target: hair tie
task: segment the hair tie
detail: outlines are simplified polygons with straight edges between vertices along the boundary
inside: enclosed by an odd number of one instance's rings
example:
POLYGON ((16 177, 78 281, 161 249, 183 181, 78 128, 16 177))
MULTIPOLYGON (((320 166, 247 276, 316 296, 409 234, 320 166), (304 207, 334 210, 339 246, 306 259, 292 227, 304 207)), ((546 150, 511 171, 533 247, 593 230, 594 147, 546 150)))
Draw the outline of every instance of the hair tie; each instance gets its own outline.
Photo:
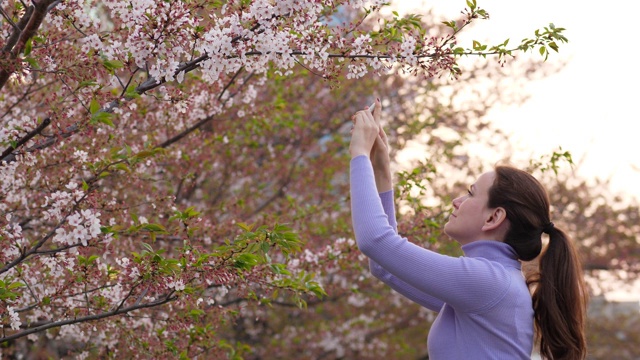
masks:
POLYGON ((544 226, 542 230, 544 232, 542 233, 550 234, 550 233, 554 228, 554 224, 553 222, 549 222, 548 224, 544 226))

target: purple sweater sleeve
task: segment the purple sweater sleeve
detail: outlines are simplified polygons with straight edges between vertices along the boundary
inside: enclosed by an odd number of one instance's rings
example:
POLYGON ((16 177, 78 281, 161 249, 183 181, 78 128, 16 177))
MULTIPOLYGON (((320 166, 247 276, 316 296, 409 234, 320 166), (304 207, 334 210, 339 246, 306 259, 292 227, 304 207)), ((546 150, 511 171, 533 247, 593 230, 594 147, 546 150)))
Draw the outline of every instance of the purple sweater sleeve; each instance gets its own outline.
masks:
MULTIPOLYGON (((441 300, 423 292, 408 284, 390 273, 370 258, 369 263, 371 274, 389 286, 393 289, 407 298, 428 309, 439 312, 444 304, 441 300)), ((379 194, 383 208, 388 220, 389 224, 397 234, 397 225, 395 217, 393 190, 379 194)))
POLYGON ((362 253, 386 271, 385 280, 392 280, 406 293, 417 299, 435 298, 461 311, 470 312, 478 312, 490 308, 505 295, 510 282, 504 271, 500 271, 483 259, 445 256, 418 246, 399 236, 390 222, 376 189, 372 166, 367 156, 359 156, 351 160, 351 186, 352 220, 357 244, 362 253), (496 284, 504 284, 500 289, 496 289, 496 284))

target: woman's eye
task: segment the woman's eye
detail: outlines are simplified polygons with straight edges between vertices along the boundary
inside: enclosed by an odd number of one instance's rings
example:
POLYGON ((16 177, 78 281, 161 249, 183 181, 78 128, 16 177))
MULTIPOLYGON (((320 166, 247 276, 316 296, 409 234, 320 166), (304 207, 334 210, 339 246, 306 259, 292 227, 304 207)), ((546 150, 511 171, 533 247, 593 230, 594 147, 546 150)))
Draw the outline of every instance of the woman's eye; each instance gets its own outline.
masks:
POLYGON ((469 196, 473 196, 472 192, 469 190, 468 189, 468 194, 469 196))

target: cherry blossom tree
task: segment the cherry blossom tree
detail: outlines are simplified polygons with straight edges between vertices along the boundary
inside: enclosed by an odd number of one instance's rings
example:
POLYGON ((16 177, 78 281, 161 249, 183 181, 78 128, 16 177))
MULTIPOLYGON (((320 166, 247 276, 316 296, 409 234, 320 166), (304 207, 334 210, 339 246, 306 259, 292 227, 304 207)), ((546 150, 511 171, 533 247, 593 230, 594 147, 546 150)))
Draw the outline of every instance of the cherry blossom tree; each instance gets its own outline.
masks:
MULTIPOLYGON (((430 315, 418 316, 395 299, 392 304, 403 316, 386 319, 372 315, 378 301, 364 301, 364 293, 375 289, 350 236, 346 173, 347 114, 366 104, 359 103, 374 92, 387 99, 418 95, 427 83, 432 90, 466 78, 457 61, 462 57, 490 57, 499 70, 514 54, 534 49, 546 56, 564 42, 563 29, 550 25, 512 47, 474 42, 469 49, 457 43, 456 36, 475 21, 488 18, 488 13, 469 0, 459 19, 429 25, 416 15, 385 14, 385 1, 84 1, 36 0, 2 2, 2 57, 0 61, 0 151, 0 306, 3 352, 14 354, 160 358, 167 357, 241 357, 262 351, 298 351, 305 356, 397 352, 387 345, 395 336, 376 337, 392 328, 377 323, 402 325, 430 315), (342 319, 335 329, 312 327, 314 313, 342 319), (339 314, 345 306, 331 306, 333 300, 360 310, 339 314), (419 82, 391 75, 400 73, 415 75, 419 82), (265 333, 272 337, 272 347, 265 346, 265 333), (300 317, 306 329, 294 326, 300 317)), ((451 115, 450 104, 424 102, 421 107, 430 109, 433 119, 411 118, 419 113, 396 102, 386 110, 396 120, 388 125, 399 146, 450 116, 447 126, 462 133, 482 130, 483 123, 472 123, 463 115, 486 111, 487 104, 451 115)), ((437 211, 418 213, 403 231, 424 234, 437 248, 439 236, 434 225, 445 204, 437 211)), ((399 190, 410 208, 424 209, 410 191, 433 173, 400 172, 399 190)), ((451 157, 459 141, 430 136, 434 159, 451 157)))

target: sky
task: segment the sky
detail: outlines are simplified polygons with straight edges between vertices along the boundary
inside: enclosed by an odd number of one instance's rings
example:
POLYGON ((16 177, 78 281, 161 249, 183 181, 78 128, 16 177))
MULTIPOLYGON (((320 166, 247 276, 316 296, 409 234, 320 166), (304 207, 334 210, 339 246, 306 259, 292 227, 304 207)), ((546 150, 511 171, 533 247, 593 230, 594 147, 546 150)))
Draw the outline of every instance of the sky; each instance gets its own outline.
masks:
MULTIPOLYGON (((477 5, 490 13, 490 19, 478 21, 460 37, 459 44, 469 48, 474 38, 494 45, 510 38, 510 44, 518 44, 520 39, 533 36, 533 32, 551 23, 564 28, 569 43, 560 45, 560 53, 552 54, 548 61, 566 61, 566 65, 561 71, 542 80, 533 80, 525 84, 524 89, 531 97, 524 105, 496 108, 487 117, 499 127, 510 134, 514 145, 524 156, 537 157, 550 154, 559 147, 572 153, 575 162, 581 162, 575 173, 587 179, 609 180, 611 193, 640 198, 640 160, 638 123, 640 119, 636 106, 640 104, 639 96, 640 72, 635 64, 640 54, 640 47, 636 46, 640 29, 635 23, 635 18, 640 12, 640 2, 625 0, 612 0, 605 2, 582 0, 538 0, 534 2, 515 0, 478 0, 477 5)), ((426 0, 419 11, 432 8, 434 12, 450 19, 456 19, 466 4, 465 0, 426 0)), ((418 2, 407 0, 395 0, 390 7, 405 10, 417 7, 418 2)))
MULTIPOLYGON (((524 105, 495 108, 486 117, 509 135, 514 147, 527 159, 550 154, 560 146, 571 153, 575 162, 582 162, 576 170, 576 175, 592 181, 596 179, 609 180, 611 194, 640 199, 640 135, 639 126, 640 114, 637 108, 640 104, 640 70, 635 61, 640 57, 640 48, 637 44, 640 33, 636 18, 640 11, 640 1, 618 0, 599 2, 584 0, 538 0, 534 2, 517 0, 477 0, 477 5, 490 13, 490 20, 478 21, 459 38, 459 45, 470 48, 473 39, 490 44, 498 44, 509 38, 511 44, 518 44, 520 39, 533 37, 533 32, 552 23, 557 27, 564 27, 569 43, 560 45, 560 53, 552 54, 548 61, 566 61, 566 66, 559 72, 541 80, 528 81, 523 87, 530 97, 524 105)), ((466 4, 466 0, 426 0, 416 13, 429 9, 449 19, 456 19, 466 4)), ((640 301, 640 292, 627 289, 606 294, 608 299, 622 301, 640 301)), ((394 0, 391 6, 403 13, 417 5, 420 1, 394 0)), ((640 281, 635 288, 640 288, 640 281)))

